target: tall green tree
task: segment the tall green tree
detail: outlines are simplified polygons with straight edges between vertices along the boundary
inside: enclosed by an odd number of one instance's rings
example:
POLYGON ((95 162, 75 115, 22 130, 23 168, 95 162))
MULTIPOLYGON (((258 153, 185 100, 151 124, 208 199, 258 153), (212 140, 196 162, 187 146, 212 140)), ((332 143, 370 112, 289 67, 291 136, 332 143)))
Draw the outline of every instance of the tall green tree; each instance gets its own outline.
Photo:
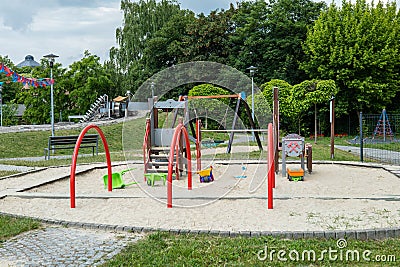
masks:
POLYGON ((228 63, 228 56, 230 55, 229 36, 234 32, 234 27, 232 17, 236 11, 233 5, 231 4, 230 9, 226 10, 218 11, 217 10, 213 11, 207 16, 201 13, 196 20, 194 20, 187 26, 187 33, 184 39, 186 49, 184 51, 185 57, 184 59, 186 62, 191 61, 211 61, 225 64, 228 63))
POLYGON ((230 64, 242 71, 246 73, 246 68, 253 65, 258 67, 258 71, 255 77, 256 81, 262 81, 274 79, 281 79, 293 84, 298 83, 304 80, 308 77, 303 70, 299 70, 299 63, 303 61, 305 55, 301 48, 302 42, 306 39, 307 33, 307 27, 311 26, 318 17, 320 13, 327 6, 322 2, 316 2, 309 0, 272 0, 268 2, 263 0, 257 0, 255 1, 245 1, 240 3, 237 11, 233 17, 233 25, 235 25, 235 31, 230 37, 232 53, 230 59, 230 64))
POLYGON ((97 98, 106 93, 111 98, 115 96, 113 89, 114 85, 111 80, 110 74, 100 62, 100 57, 93 55, 88 51, 84 51, 84 57, 79 61, 75 62, 70 65, 70 69, 65 73, 64 78, 60 85, 64 91, 65 95, 68 95, 68 101, 66 101, 64 107, 70 114, 84 114, 90 107, 97 98))
POLYGON ((116 39, 119 47, 113 47, 110 51, 110 60, 107 64, 109 69, 115 69, 115 74, 113 77, 122 91, 126 92, 127 90, 134 91, 148 78, 153 74, 146 66, 143 57, 149 40, 151 40, 156 32, 160 29, 177 14, 181 11, 179 5, 175 0, 163 0, 159 1, 153 0, 140 0, 136 3, 129 0, 121 0, 121 9, 123 13, 123 26, 116 30, 116 39))
POLYGON ((341 7, 332 4, 327 11, 323 12, 313 27, 309 31, 303 47, 309 59, 302 63, 302 67, 311 77, 319 79, 330 79, 335 80, 339 88, 336 111, 339 115, 354 111, 376 112, 392 102, 399 92, 399 82, 398 75, 400 64, 400 44, 399 40, 400 26, 399 15, 395 1, 384 5, 379 1, 376 6, 368 4, 366 0, 357 0, 354 5, 349 1, 343 1, 341 7))
MULTIPOLYGON (((208 123, 212 124, 211 128, 212 127, 217 127, 217 123, 210 123, 209 118, 217 122, 222 125, 226 122, 226 115, 230 108, 229 105, 229 98, 222 98, 218 99, 193 99, 189 101, 190 108, 196 112, 194 115, 195 117, 204 118, 206 130, 208 127, 208 123)), ((231 93, 227 90, 210 84, 202 84, 195 86, 189 90, 188 96, 209 96, 224 95, 228 95, 231 93)))

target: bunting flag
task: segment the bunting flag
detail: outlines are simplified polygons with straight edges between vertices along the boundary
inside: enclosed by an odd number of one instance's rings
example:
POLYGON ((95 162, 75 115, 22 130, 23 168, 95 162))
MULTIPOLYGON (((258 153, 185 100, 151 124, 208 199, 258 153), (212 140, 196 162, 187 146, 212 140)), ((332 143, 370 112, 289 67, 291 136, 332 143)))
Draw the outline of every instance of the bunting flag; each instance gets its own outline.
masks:
POLYGON ((0 73, 5 73, 7 77, 11 77, 12 81, 21 83, 25 86, 26 84, 30 86, 39 87, 46 87, 52 84, 54 84, 54 79, 45 78, 43 79, 28 78, 24 77, 13 71, 5 65, 2 63, 0 63, 0 73))

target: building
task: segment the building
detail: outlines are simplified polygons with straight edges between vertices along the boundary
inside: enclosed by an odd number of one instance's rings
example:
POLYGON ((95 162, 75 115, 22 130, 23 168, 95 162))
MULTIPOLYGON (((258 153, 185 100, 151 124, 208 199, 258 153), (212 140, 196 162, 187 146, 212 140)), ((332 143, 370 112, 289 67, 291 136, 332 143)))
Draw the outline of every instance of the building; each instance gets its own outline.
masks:
POLYGON ((26 59, 15 66, 19 68, 24 67, 37 67, 41 65, 33 59, 35 58, 31 55, 28 55, 24 58, 26 59))

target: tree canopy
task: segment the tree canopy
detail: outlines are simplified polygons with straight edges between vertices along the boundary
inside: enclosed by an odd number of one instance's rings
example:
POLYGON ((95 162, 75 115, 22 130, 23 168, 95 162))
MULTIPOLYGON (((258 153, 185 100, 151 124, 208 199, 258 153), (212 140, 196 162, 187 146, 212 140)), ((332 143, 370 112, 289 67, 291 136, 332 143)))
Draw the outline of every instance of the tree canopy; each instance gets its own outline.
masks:
POLYGON ((354 5, 349 1, 343 1, 341 8, 332 3, 327 11, 322 13, 308 33, 306 41, 303 47, 309 59, 302 62, 302 67, 311 77, 319 79, 333 79, 340 88, 337 98, 337 111, 341 114, 353 111, 377 111, 390 104, 399 92, 399 84, 398 73, 400 65, 399 49, 400 26, 398 12, 395 2, 388 3, 384 6, 380 1, 375 6, 369 4, 364 0, 357 0, 354 5))

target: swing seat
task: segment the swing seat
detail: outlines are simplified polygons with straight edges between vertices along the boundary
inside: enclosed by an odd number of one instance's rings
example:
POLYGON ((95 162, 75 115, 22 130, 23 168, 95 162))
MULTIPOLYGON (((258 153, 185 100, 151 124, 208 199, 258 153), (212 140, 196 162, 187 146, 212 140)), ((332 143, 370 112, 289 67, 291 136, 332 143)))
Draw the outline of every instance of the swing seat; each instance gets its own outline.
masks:
POLYGON ((220 144, 224 143, 224 141, 222 140, 205 139, 204 139, 201 143, 204 147, 209 148, 215 147, 219 145, 220 144))

